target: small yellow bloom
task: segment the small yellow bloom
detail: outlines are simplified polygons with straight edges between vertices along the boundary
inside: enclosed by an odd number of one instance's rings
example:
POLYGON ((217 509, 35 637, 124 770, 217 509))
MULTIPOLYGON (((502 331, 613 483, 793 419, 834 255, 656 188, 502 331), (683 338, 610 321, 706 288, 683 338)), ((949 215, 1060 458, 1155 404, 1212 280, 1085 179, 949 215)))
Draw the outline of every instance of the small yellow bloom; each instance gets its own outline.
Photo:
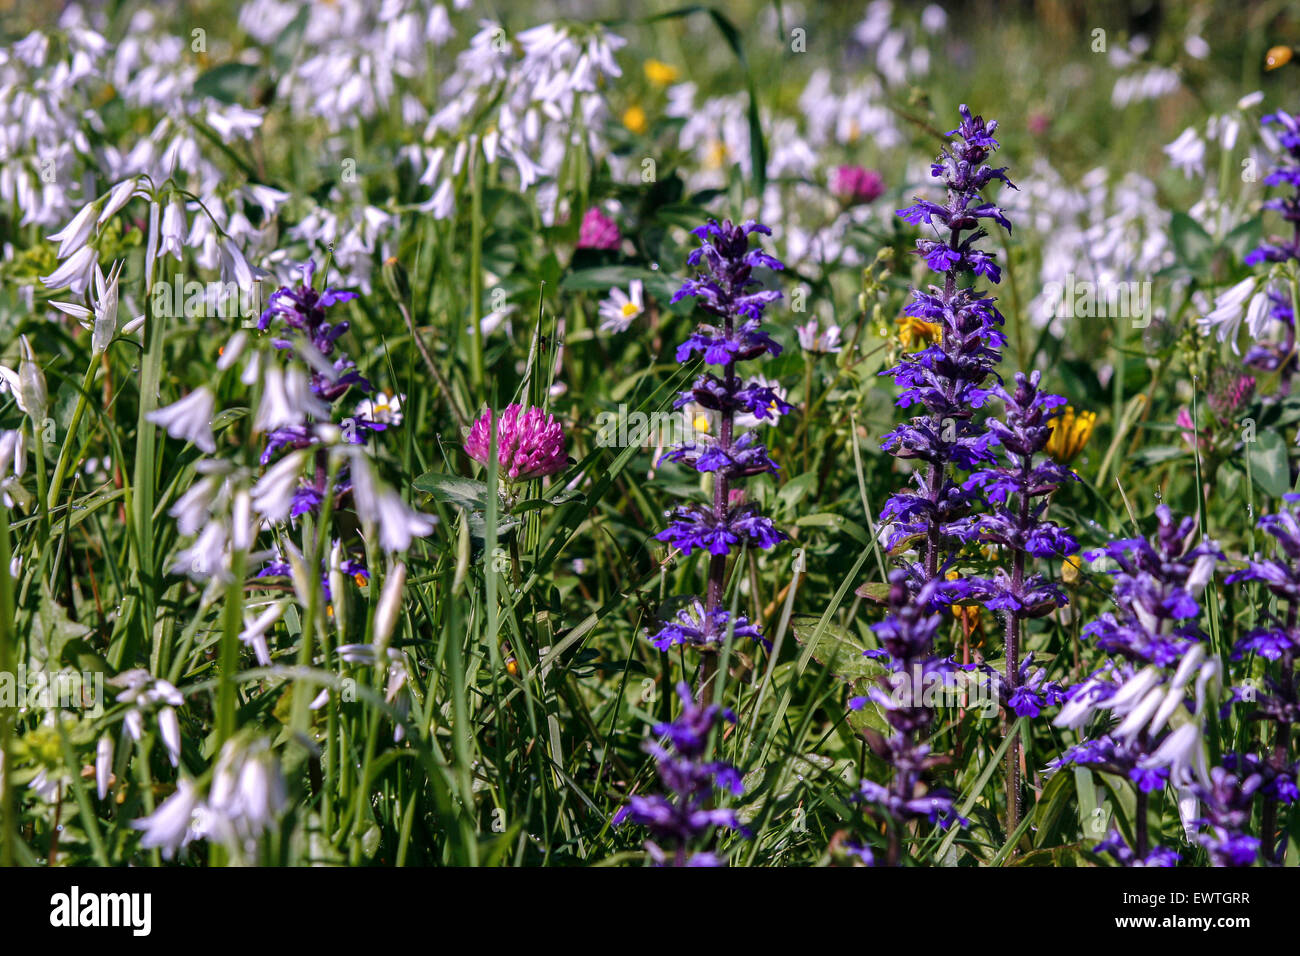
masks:
POLYGON ((896 319, 899 327, 898 338, 904 350, 910 351, 916 346, 925 343, 935 343, 940 341, 942 331, 939 324, 928 322, 915 316, 905 314, 896 319))
POLYGON ((1068 556, 1064 560, 1061 570, 1061 577, 1063 582, 1068 585, 1072 585, 1078 581, 1080 573, 1081 563, 1080 557, 1077 554, 1068 556))
POLYGON ((720 140, 716 140, 711 143, 704 160, 706 168, 713 170, 721 169, 727 160, 728 152, 724 143, 720 140))
POLYGON ((632 105, 624 113, 622 119, 624 126, 635 134, 643 134, 648 128, 648 120, 644 109, 637 105, 632 105))
POLYGON ((1265 68, 1267 72, 1285 65, 1290 62, 1293 56, 1293 51, 1290 47, 1279 45, 1271 48, 1267 51, 1265 59, 1265 68))
MULTIPOLYGON (((961 622, 964 634, 968 637, 978 629, 981 615, 981 608, 976 605, 970 606, 952 605, 953 616, 961 622)), ((961 576, 956 569, 949 571, 946 576, 947 580, 956 580, 961 576)))
POLYGON ((1093 431, 1096 421, 1096 413, 1088 411, 1076 412, 1070 405, 1055 420, 1045 449, 1049 456, 1063 464, 1068 463, 1079 454, 1086 445, 1093 431))
POLYGON ((645 61, 644 68, 646 77, 652 84, 662 87, 667 86, 677 81, 680 76, 680 71, 672 65, 653 59, 645 61))

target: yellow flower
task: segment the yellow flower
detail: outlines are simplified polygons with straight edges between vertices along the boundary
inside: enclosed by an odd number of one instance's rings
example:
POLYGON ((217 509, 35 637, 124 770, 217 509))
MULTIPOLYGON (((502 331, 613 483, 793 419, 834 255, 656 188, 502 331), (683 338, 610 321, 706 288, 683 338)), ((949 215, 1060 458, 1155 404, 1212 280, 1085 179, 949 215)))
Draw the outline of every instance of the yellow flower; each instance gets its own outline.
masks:
POLYGON ((643 134, 648 128, 648 121, 644 109, 637 105, 631 105, 624 113, 622 119, 624 126, 635 134, 643 134))
MULTIPOLYGON (((981 608, 977 605, 968 606, 958 605, 952 605, 953 616, 961 622, 964 634, 968 637, 976 631, 979 627, 981 608)), ((961 576, 957 570, 950 570, 946 576, 947 580, 956 580, 961 576)))
POLYGON ((1068 585, 1073 585, 1078 581, 1080 573, 1081 563, 1080 557, 1077 554, 1068 556, 1064 560, 1061 570, 1061 577, 1063 582, 1068 585))
POLYGON ((914 316, 905 314, 896 319, 899 327, 898 338, 904 350, 911 350, 917 345, 924 343, 934 343, 939 341, 941 337, 941 328, 939 324, 929 322, 914 316))
POLYGON ((1267 51, 1265 59, 1265 68, 1267 72, 1285 65, 1290 62, 1293 56, 1293 51, 1290 47, 1280 45, 1272 47, 1267 51))
POLYGON ((680 75, 680 71, 675 66, 653 59, 645 61, 644 68, 646 77, 652 84, 662 87, 667 86, 677 81, 680 75))
POLYGON ((1087 443, 1093 431, 1096 421, 1096 413, 1088 411, 1076 412, 1070 405, 1055 420, 1045 449, 1049 456, 1065 465, 1080 453, 1087 443))
POLYGON ((714 170, 722 168, 726 161, 728 156, 728 152, 724 143, 719 140, 714 140, 710 145, 704 161, 706 168, 714 170))

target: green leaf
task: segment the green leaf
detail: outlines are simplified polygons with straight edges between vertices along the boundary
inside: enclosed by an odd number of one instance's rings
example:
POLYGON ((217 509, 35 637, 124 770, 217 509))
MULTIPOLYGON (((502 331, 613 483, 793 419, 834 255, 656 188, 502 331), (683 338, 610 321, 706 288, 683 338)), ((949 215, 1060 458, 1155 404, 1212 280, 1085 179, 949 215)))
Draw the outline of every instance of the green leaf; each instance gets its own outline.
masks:
POLYGON ((668 302, 676 292, 679 282, 662 273, 635 266, 621 265, 611 265, 583 269, 570 273, 560 282, 560 289, 567 291, 597 291, 603 294, 616 287, 626 290, 634 280, 641 280, 650 295, 664 303, 668 302))
POLYGON ((1287 446, 1281 435, 1275 431, 1261 431, 1256 436, 1256 441, 1249 444, 1248 452, 1253 479, 1262 491, 1274 497, 1280 497, 1291 490, 1290 471, 1287 446))
POLYGON ((886 603, 891 586, 886 582, 871 581, 858 586, 853 592, 856 596, 882 604, 886 603))
POLYGON ((794 523, 800 527, 826 527, 845 532, 862 544, 868 546, 872 545, 872 538, 867 531, 855 522, 849 520, 841 515, 830 512, 820 512, 801 517, 794 523))
POLYGON ((1250 251, 1259 245, 1263 237, 1263 225, 1261 217, 1254 217, 1240 224, 1230 231, 1224 240, 1223 245, 1232 251, 1237 260, 1242 261, 1250 251))
POLYGON ((62 662, 64 647, 70 641, 85 637, 92 632, 90 628, 70 619, 66 609, 57 602, 47 589, 43 589, 40 607, 32 622, 32 632, 35 639, 34 643, 37 648, 44 648, 44 660, 50 670, 57 669, 62 662))
POLYGON ((1034 816, 1034 844, 1037 848, 1049 845, 1058 835, 1058 831, 1076 794, 1073 776, 1066 772, 1057 772, 1049 780, 1035 807, 1034 816))
POLYGON ((480 510, 486 507, 488 490, 485 483, 461 476, 431 471, 414 480, 413 487, 417 490, 431 495, 438 500, 449 503, 466 510, 480 510))
POLYGON ((283 74, 291 67, 298 50, 311 14, 311 4, 303 4, 295 17, 279 34, 274 43, 272 51, 272 62, 277 73, 283 74))
MULTIPOLYGON (((850 727, 859 734, 864 730, 871 730, 883 734, 889 734, 891 729, 882 709, 873 701, 868 700, 860 709, 848 708, 846 718, 850 727)), ((852 696, 866 696, 868 690, 876 682, 864 678, 860 678, 851 682, 850 687, 852 696)))
POLYGON ((1170 227, 1172 243, 1176 258, 1181 264, 1193 267, 1204 265, 1212 254, 1215 244, 1213 239, 1195 219, 1183 212, 1175 212, 1172 216, 1170 227))
MULTIPOLYGON (((884 673, 886 669, 873 659, 865 657, 866 645, 844 627, 827 622, 812 652, 812 656, 835 676, 850 682, 862 678, 873 678, 884 673)), ((816 617, 802 616, 794 619, 791 625, 797 641, 805 646, 815 633, 820 619, 816 617)))
POLYGON ((197 96, 210 96, 224 103, 250 102, 253 83, 259 72, 259 67, 253 65, 235 62, 229 62, 212 67, 199 76, 194 82, 193 91, 197 96))

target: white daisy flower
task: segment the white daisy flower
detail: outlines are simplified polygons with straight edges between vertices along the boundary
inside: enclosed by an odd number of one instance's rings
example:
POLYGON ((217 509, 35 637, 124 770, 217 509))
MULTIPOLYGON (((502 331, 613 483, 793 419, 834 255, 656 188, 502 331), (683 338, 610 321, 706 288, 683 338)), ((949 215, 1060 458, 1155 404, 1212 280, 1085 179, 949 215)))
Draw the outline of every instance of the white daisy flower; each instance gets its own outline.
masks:
POLYGON ((608 297, 599 304, 599 315, 601 320, 600 329, 617 334, 626 331, 634 320, 645 311, 643 281, 634 279, 630 284, 628 293, 624 293, 620 288, 612 288, 608 297))
POLYGON ((357 405, 355 411, 358 416, 379 424, 397 426, 401 424, 403 418, 401 408, 405 395, 396 395, 390 396, 385 392, 381 391, 370 397, 362 399, 357 405))

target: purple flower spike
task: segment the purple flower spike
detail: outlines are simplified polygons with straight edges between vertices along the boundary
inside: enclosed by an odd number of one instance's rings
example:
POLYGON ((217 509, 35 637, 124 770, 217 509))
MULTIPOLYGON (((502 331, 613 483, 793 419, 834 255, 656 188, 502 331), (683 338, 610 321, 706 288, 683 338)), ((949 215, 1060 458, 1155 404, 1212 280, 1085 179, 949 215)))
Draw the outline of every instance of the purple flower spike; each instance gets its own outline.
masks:
POLYGON ((992 464, 997 435, 974 422, 973 411, 982 408, 991 394, 986 385, 1000 359, 1003 318, 991 299, 972 287, 959 285, 959 277, 1000 281, 1000 270, 991 254, 975 245, 988 235, 981 219, 1011 229, 1000 209, 985 199, 980 191, 996 181, 1014 189, 1004 171, 985 162, 998 145, 992 135, 997 122, 987 123, 962 105, 960 126, 949 135, 954 138, 931 166, 932 177, 940 181, 948 198, 942 203, 922 198, 898 213, 905 221, 924 227, 915 249, 943 284, 915 290, 905 313, 941 326, 940 342, 904 357, 886 372, 903 389, 896 403, 905 409, 919 406, 923 413, 887 434, 881 446, 896 457, 926 462, 925 480, 891 498, 881 519, 887 524, 906 515, 905 521, 891 529, 891 542, 922 534, 924 579, 935 579, 947 553, 971 538, 974 529, 958 522, 969 514, 979 494, 977 485, 962 489, 951 474, 952 469, 975 470, 992 464))
POLYGON ((644 846, 657 866, 724 866, 725 858, 704 846, 714 830, 743 830, 734 810, 712 807, 717 794, 741 795, 744 791, 739 772, 728 763, 706 760, 710 736, 720 721, 735 722, 735 715, 714 705, 698 703, 685 683, 679 683, 676 689, 684 707, 675 721, 654 725, 653 732, 665 742, 649 741, 643 748, 657 761, 657 771, 664 793, 634 797, 612 817, 614 827, 630 822, 647 828, 651 833, 644 846))
POLYGON ((934 764, 927 741, 936 713, 930 693, 935 686, 947 686, 955 673, 952 663, 935 655, 934 641, 943 617, 934 608, 940 601, 938 580, 927 581, 916 591, 907 571, 899 568, 891 572, 887 616, 873 627, 881 649, 867 654, 888 667, 864 696, 852 698, 848 705, 854 710, 873 705, 882 713, 892 732, 888 736, 869 729, 863 734, 873 751, 895 768, 888 786, 864 778, 859 784, 859 798, 874 815, 880 816, 889 828, 888 865, 901 865, 901 833, 909 821, 924 820, 944 828, 956 824, 964 827, 970 822, 956 814, 951 797, 944 789, 927 787, 923 777, 934 764))
MULTIPOLYGON (((673 407, 697 406, 714 414, 719 430, 674 448, 664 456, 712 477, 712 505, 708 509, 692 504, 670 513, 670 524, 655 537, 690 555, 695 549, 708 552, 710 559, 706 600, 680 612, 651 639, 662 649, 681 643, 711 650, 725 634, 729 615, 722 602, 727 557, 744 544, 769 549, 787 537, 753 507, 733 500, 735 483, 749 476, 778 471, 756 430, 738 432, 737 414, 751 415, 759 424, 774 422, 793 409, 770 384, 742 378, 736 371, 737 363, 780 353, 781 348, 761 327, 765 307, 782 297, 778 290, 764 288, 755 274, 762 270, 783 270, 782 263, 749 240, 752 235, 771 235, 767 227, 752 221, 741 224, 711 221, 691 231, 701 242, 687 257, 687 264, 700 270, 684 282, 672 302, 694 297, 699 307, 717 319, 715 324, 701 324, 676 350, 677 361, 688 364, 699 354, 707 365, 721 369, 698 376, 691 388, 680 393, 673 407)), ((739 618, 734 634, 759 638, 758 629, 739 618)))

